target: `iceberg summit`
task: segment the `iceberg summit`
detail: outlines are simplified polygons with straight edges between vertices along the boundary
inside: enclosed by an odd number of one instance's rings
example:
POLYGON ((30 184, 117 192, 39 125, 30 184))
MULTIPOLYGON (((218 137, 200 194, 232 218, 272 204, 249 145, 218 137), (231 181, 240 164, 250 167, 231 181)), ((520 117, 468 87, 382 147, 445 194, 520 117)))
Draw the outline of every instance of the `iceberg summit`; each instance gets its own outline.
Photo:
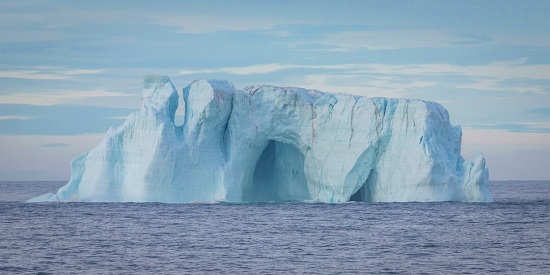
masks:
POLYGON ((156 202, 180 203, 185 202, 261 202, 302 201, 337 203, 352 201, 376 202, 447 201, 492 202, 488 184, 488 171, 485 167, 485 160, 481 154, 472 161, 465 161, 461 156, 461 128, 450 124, 448 112, 439 104, 423 100, 374 98, 304 89, 268 86, 250 86, 238 91, 230 82, 219 80, 196 80, 183 89, 185 115, 183 125, 179 126, 174 123, 178 102, 177 90, 167 76, 144 76, 143 107, 129 116, 122 126, 109 129, 99 146, 71 161, 72 175, 70 181, 54 194, 45 194, 29 201, 156 202))

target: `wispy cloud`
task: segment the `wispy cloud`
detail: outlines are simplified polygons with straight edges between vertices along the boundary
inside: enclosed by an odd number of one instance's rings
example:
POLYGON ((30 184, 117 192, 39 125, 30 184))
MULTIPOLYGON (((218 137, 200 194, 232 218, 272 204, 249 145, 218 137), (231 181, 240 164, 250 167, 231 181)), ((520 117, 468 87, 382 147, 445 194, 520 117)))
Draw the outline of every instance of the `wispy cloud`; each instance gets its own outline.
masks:
MULTIPOLYGON (((281 64, 276 63, 252 65, 248 66, 193 70, 180 70, 180 75, 209 74, 224 73, 238 75, 250 75, 265 74, 292 69, 303 69, 332 70, 330 73, 323 72, 315 74, 302 75, 305 83, 326 83, 328 78, 339 79, 347 79, 359 76, 387 76, 392 78, 405 76, 409 77, 418 76, 465 76, 471 78, 472 82, 458 85, 457 88, 484 90, 503 90, 521 93, 529 92, 543 94, 547 92, 541 85, 526 85, 516 86, 508 84, 504 86, 499 82, 509 79, 535 79, 550 80, 550 64, 528 64, 526 59, 510 61, 494 62, 488 64, 476 65, 430 64, 399 65, 393 64, 351 64, 317 65, 281 64)), ((391 87, 386 79, 367 83, 363 81, 361 85, 374 87, 395 88, 401 90, 406 87, 391 87)), ((420 80, 414 83, 407 83, 408 87, 421 87, 432 86, 432 84, 420 80)), ((329 85, 322 85, 329 88, 329 85)))
POLYGON ((472 34, 466 35, 440 30, 414 30, 400 29, 398 30, 375 30, 353 31, 347 31, 325 34, 322 39, 310 42, 330 46, 329 51, 338 51, 345 52, 360 49, 376 50, 410 48, 430 48, 453 47, 461 47, 469 45, 479 45, 491 41, 487 36, 472 34))
POLYGON ((47 106, 71 103, 82 99, 99 98, 129 97, 134 97, 136 94, 130 94, 100 90, 93 90, 89 91, 65 91, 55 92, 33 93, 19 93, 0 95, 0 101, 4 104, 25 104, 47 106))
POLYGON ((503 91, 511 91, 521 93, 536 93, 545 94, 549 91, 541 85, 512 85, 514 84, 500 85, 501 81, 512 79, 527 79, 550 80, 550 64, 528 64, 526 59, 520 59, 520 60, 497 62, 481 65, 473 65, 465 66, 449 64, 428 64, 406 65, 373 64, 359 70, 354 70, 353 73, 363 73, 367 74, 371 73, 392 75, 397 76, 440 76, 444 75, 451 76, 466 76, 471 78, 473 82, 457 85, 457 88, 482 90, 503 91))
POLYGON ((289 77, 285 79, 285 83, 292 86, 305 87, 330 92, 338 92, 347 93, 370 97, 403 97, 403 93, 408 89, 435 86, 436 82, 420 81, 407 81, 409 82, 397 81, 394 77, 380 76, 348 75, 349 74, 312 74, 310 75, 289 77))
POLYGON ((238 67, 215 68, 211 69, 189 70, 180 70, 180 74, 184 75, 197 74, 224 73, 239 75, 264 74, 282 70, 299 68, 310 69, 320 69, 345 70, 351 73, 368 73, 408 75, 437 75, 450 74, 483 77, 516 78, 550 79, 550 64, 528 64, 526 59, 520 59, 510 61, 494 62, 482 65, 465 65, 443 64, 418 64, 410 65, 388 64, 362 64, 350 63, 346 64, 324 65, 284 64, 273 63, 238 67))
POLYGON ((219 31, 239 31, 262 30, 270 30, 279 25, 288 24, 295 24, 304 23, 304 21, 299 19, 285 18, 277 18, 268 16, 268 14, 262 14, 262 16, 232 16, 221 14, 181 14, 170 16, 168 16, 165 13, 161 14, 149 14, 148 16, 150 23, 165 26, 177 27, 182 33, 196 34, 201 33, 209 33, 219 31))
POLYGON ((232 67, 212 69, 206 69, 192 70, 186 69, 180 70, 180 75, 203 74, 222 73, 226 73, 238 75, 264 74, 278 71, 287 69, 296 68, 300 66, 294 65, 286 65, 274 63, 269 64, 262 64, 249 66, 239 67, 232 67))
POLYGON ((5 116, 0 116, 0 120, 28 120, 35 119, 35 117, 28 116, 12 115, 9 115, 5 116))
POLYGON ((42 67, 39 66, 35 67, 27 67, 5 68, 0 68, 0 78, 13 78, 33 80, 61 80, 68 79, 75 76, 82 75, 86 75, 103 73, 105 70, 87 69, 69 69, 57 67, 42 67))
POLYGON ((300 68, 303 69, 330 69, 337 70, 357 68, 361 68, 361 65, 353 64, 329 65, 307 65, 285 64, 272 63, 268 64, 261 64, 248 66, 238 67, 232 67, 211 69, 191 70, 180 70, 181 75, 201 74, 224 73, 239 75, 247 75, 264 74, 271 73, 283 70, 294 69, 300 68))
POLYGON ((524 123, 512 123, 502 124, 480 125, 472 125, 473 128, 493 130, 502 130, 511 132, 524 133, 550 133, 550 123, 530 122, 526 122, 524 123))
POLYGON ((527 59, 496 62, 482 65, 472 65, 436 64, 395 65, 389 64, 372 64, 364 65, 364 68, 355 71, 353 72, 376 73, 406 75, 460 75, 476 77, 514 78, 520 78, 543 79, 550 80, 550 64, 527 64, 527 59))
POLYGON ((550 87, 545 88, 545 87, 537 85, 505 85, 501 84, 503 80, 506 80, 506 78, 500 77, 491 77, 493 78, 485 77, 473 77, 473 82, 469 83, 461 84, 456 86, 457 88, 466 89, 471 89, 489 91, 510 91, 520 93, 531 93, 544 94, 550 91, 550 87))

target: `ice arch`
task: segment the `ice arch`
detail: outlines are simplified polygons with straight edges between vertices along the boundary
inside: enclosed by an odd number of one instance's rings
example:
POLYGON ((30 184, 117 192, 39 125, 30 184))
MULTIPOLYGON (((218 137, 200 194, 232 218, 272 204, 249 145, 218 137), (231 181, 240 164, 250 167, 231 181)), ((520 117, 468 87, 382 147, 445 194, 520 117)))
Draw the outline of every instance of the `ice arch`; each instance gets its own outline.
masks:
POLYGON ((253 174, 252 179, 243 186, 243 201, 267 202, 278 201, 301 201, 310 200, 310 196, 307 187, 307 181, 304 172, 304 155, 294 145, 274 140, 270 140, 256 162, 253 174))
POLYGON ((196 80, 182 90, 185 111, 184 124, 178 127, 174 123, 174 117, 178 104, 178 95, 169 78, 164 76, 149 76, 144 78, 143 104, 141 110, 130 115, 123 125, 110 129, 97 147, 72 161, 72 177, 69 183, 53 194, 41 196, 33 201, 158 201, 162 202, 267 201, 306 200, 324 202, 344 202, 354 200, 374 202, 395 201, 491 201, 485 159, 480 155, 473 161, 465 161, 460 155, 461 129, 451 125, 447 111, 439 104, 420 100, 373 98, 303 89, 267 86, 250 86, 238 91, 228 81, 212 80, 196 80))

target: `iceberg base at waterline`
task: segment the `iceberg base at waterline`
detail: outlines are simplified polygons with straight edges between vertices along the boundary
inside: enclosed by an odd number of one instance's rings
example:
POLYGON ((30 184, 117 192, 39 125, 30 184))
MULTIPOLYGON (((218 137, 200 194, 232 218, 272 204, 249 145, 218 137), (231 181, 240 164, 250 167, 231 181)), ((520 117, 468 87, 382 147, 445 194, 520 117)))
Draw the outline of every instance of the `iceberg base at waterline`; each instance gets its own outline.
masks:
POLYGON ((325 93, 315 90, 267 86, 251 86, 238 90, 230 82, 219 80, 196 80, 182 90, 185 112, 183 125, 178 126, 174 122, 178 105, 178 92, 167 76, 144 76, 143 106, 127 118, 123 125, 109 129, 101 143, 90 151, 74 159, 71 163, 72 175, 70 181, 55 193, 40 196, 30 201, 151 202, 181 203, 186 202, 254 202, 305 201, 335 203, 354 201, 374 202, 449 201, 492 202, 488 184, 488 172, 481 154, 472 161, 465 161, 461 156, 461 128, 450 124, 448 111, 440 105, 429 101, 406 99, 371 98, 339 93, 325 93))

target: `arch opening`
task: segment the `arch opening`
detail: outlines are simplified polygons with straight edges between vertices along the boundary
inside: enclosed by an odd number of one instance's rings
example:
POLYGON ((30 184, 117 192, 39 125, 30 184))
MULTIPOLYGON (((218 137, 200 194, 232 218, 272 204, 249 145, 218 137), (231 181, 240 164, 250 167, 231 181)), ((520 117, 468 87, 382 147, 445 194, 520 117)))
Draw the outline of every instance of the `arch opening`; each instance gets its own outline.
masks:
POLYGON ((350 201, 360 202, 364 202, 366 201, 365 198, 366 196, 365 191, 365 186, 366 182, 353 194, 352 194, 349 200, 350 201))
POLYGON ((348 201, 365 202, 373 202, 372 184, 376 181, 376 177, 377 177, 376 173, 371 171, 369 174, 368 178, 366 179, 365 180, 361 186, 355 193, 351 195, 348 201))
POLYGON ((258 202, 304 201, 311 199, 307 187, 307 180, 304 171, 304 162, 305 158, 301 151, 294 145, 286 143, 280 141, 270 140, 262 153, 258 159, 255 166, 251 181, 243 187, 243 201, 258 202))

